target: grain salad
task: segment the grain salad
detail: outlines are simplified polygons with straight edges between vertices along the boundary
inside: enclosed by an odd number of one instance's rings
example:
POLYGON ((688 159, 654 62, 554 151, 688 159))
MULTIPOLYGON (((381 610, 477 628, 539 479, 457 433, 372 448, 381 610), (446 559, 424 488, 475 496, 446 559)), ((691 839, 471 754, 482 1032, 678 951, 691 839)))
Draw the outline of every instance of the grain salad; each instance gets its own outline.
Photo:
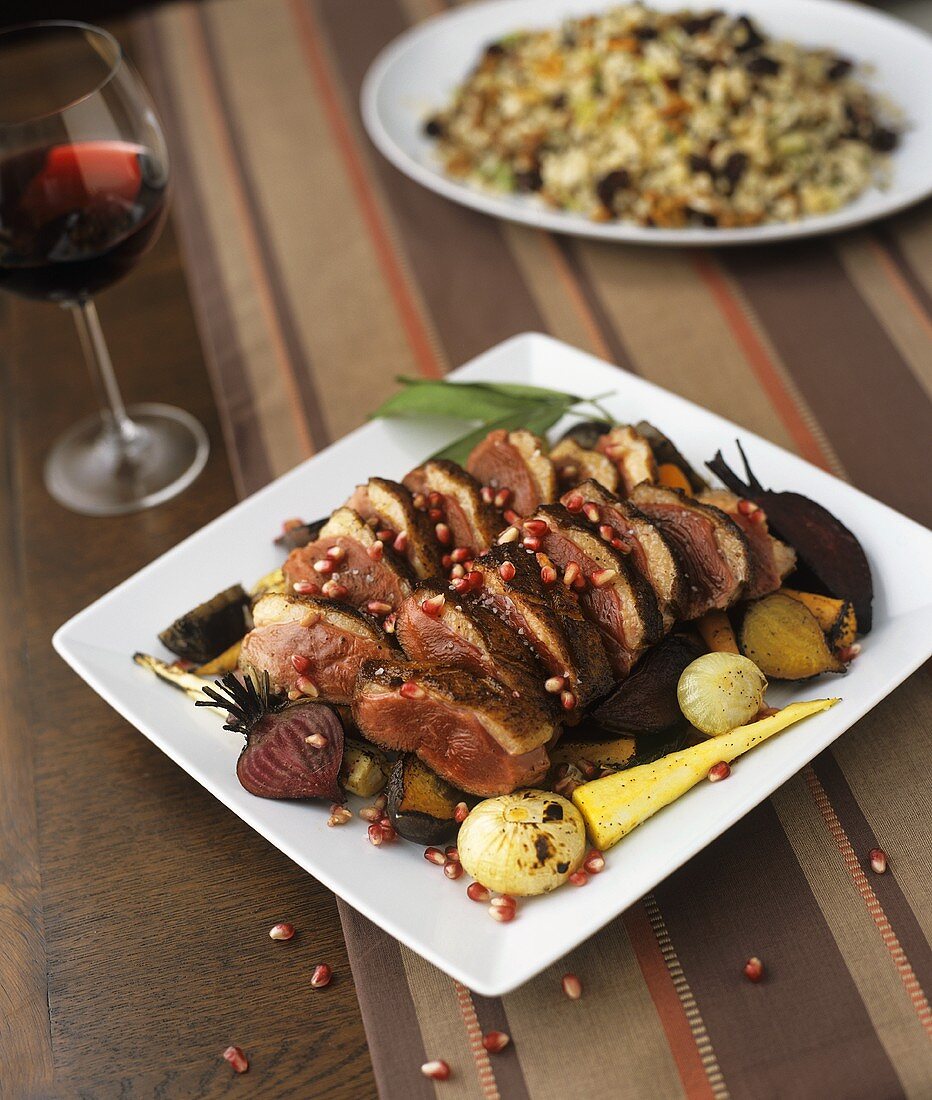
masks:
POLYGON ((675 228, 692 225, 738 227, 788 221, 833 212, 889 177, 889 156, 899 141, 899 125, 890 120, 895 111, 870 92, 853 62, 830 51, 771 39, 748 18, 718 11, 665 13, 635 4, 564 22, 561 27, 512 34, 488 45, 474 68, 446 106, 424 123, 446 173, 464 182, 497 192, 535 194, 548 205, 600 221, 621 220, 644 226, 675 228))

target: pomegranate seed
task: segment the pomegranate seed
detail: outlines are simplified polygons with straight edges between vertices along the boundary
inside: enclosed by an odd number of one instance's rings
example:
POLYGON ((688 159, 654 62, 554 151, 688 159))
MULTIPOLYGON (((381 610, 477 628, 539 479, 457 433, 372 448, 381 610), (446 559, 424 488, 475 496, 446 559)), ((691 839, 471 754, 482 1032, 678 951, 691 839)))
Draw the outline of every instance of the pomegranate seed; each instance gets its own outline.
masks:
POLYGON ((460 862, 458 850, 456 846, 450 845, 445 848, 445 856, 448 861, 456 862, 460 862))
POLYGON ((738 511, 743 515, 748 516, 758 510, 758 505, 751 501, 746 499, 741 499, 737 505, 738 511))
POLYGON ((546 521, 538 519, 527 520, 523 524, 523 528, 527 534, 536 537, 541 537, 547 534, 550 529, 546 521))
POLYGON ((470 571, 466 573, 464 580, 467 582, 469 590, 476 590, 481 589, 484 585, 484 579, 482 573, 478 571, 470 571))
POLYGON ((374 561, 378 561, 382 559, 384 551, 384 543, 380 540, 376 540, 372 545, 367 548, 367 554, 370 559, 374 561))
POLYGON ((605 860, 603 855, 599 850, 593 849, 586 856, 583 866, 586 872, 591 875, 601 873, 605 867, 605 860))
POLYGON ((450 575, 452 579, 461 579, 465 577, 466 571, 463 565, 457 564, 450 569, 450 575))
POLYGON ((436 847, 427 847, 424 852, 424 858, 429 862, 435 865, 442 866, 447 862, 446 857, 443 851, 436 847))
POLYGON ((470 583, 466 580, 464 572, 464 575, 460 577, 456 577, 451 580, 450 586, 452 590, 460 594, 468 592, 470 589, 470 583))
POLYGON ((470 810, 468 805, 464 802, 458 802, 454 809, 454 820, 458 823, 462 823, 469 816, 470 810))
POLYGON ((579 1000, 582 994, 582 985, 578 977, 572 973, 568 973, 563 976, 561 984, 564 993, 570 1000, 579 1000))
POLYGON ((437 521, 442 520, 444 514, 442 509, 438 507, 428 509, 428 516, 431 521, 437 521))
POLYGON ((541 539, 535 536, 529 536, 531 535, 523 537, 522 544, 524 548, 535 552, 540 550, 542 546, 541 539))
POLYGON ((384 619, 382 626, 384 631, 389 634, 394 634, 397 616, 394 612, 384 619))
POLYGON ((286 922, 274 924, 269 931, 269 936, 272 940, 281 941, 287 941, 294 937, 295 933, 294 925, 286 922))
POLYGON ((568 882, 573 885, 579 887, 587 885, 589 880, 587 872, 584 870, 578 870, 568 876, 568 882))
POLYGON ((614 581, 618 574, 617 570, 613 568, 605 568, 592 573, 590 577, 592 584, 596 587, 603 587, 614 581))
POLYGON ((500 509, 504 509, 511 502, 513 494, 511 490, 507 488, 503 488, 496 493, 494 499, 494 505, 500 509))
POLYGON ((383 819, 378 823, 382 833, 382 838, 384 842, 391 842, 397 839, 397 833, 393 825, 387 819, 383 819))
POLYGON ((764 968, 761 960, 757 957, 751 957, 745 964, 743 968, 743 972, 748 979, 755 983, 760 982, 764 976, 764 968))
POLYGON ((546 585, 554 583, 557 579, 558 575, 556 569, 549 565, 541 567, 540 574, 542 583, 546 585))
POLYGON ((444 501, 442 494, 438 491, 431 491, 428 495, 428 504, 432 507, 439 507, 443 505, 444 501))
POLYGON ((483 485, 480 492, 482 500, 485 504, 491 505, 494 503, 495 495, 495 491, 491 486, 483 485))
POLYGON ((326 557, 333 562, 337 563, 343 560, 346 556, 346 550, 338 545, 326 549, 326 557))
POLYGON ((452 540, 452 532, 447 524, 441 522, 436 524, 435 529, 435 533, 438 541, 443 545, 449 545, 452 540))
POLYGON ((430 617, 437 618, 441 615, 445 605, 445 597, 442 593, 426 599, 421 604, 421 610, 430 617))
POLYGON ((443 569, 448 570, 453 564, 452 556, 448 553, 444 553, 441 558, 441 564, 443 569))
POLYGON ((347 595, 349 591, 347 587, 333 580, 329 580, 323 586, 322 591, 325 596, 337 600, 341 599, 347 595))
POLYGON ((466 892, 469 899, 480 903, 486 903, 490 901, 491 897, 491 891, 479 882, 474 882, 469 885, 466 892))
POLYGON ((569 711, 574 709, 577 704, 577 699, 574 693, 568 690, 561 692, 560 698, 562 709, 569 711))
POLYGON ((291 657, 291 663, 296 672, 300 674, 306 673, 310 667, 311 663, 307 657, 300 654, 293 654, 291 657))
POLYGON ((554 694, 561 693, 566 685, 566 681, 565 677, 559 676, 554 676, 545 680, 544 684, 545 690, 549 693, 554 694))
POLYGON ((505 509, 502 514, 505 521, 510 524, 517 525, 521 523, 521 518, 518 513, 511 509, 505 509))
POLYGON ((482 1044, 486 1051, 490 1053, 497 1053, 504 1049, 510 1042, 510 1036, 506 1033, 499 1031, 491 1031, 482 1037, 482 1044))
POLYGON ((839 659, 846 663, 854 660, 861 653, 861 644, 855 643, 849 646, 838 648, 837 653, 839 659))
POLYGON ((327 822, 328 827, 338 827, 343 825, 352 819, 352 813, 347 807, 338 806, 331 808, 331 814, 327 822))
POLYGON ((319 691, 316 685, 308 678, 304 676, 299 676, 296 681, 296 688, 302 694, 312 698, 318 697, 319 691))
POLYGON ((505 561, 497 568, 502 579, 507 582, 512 580, 516 574, 516 569, 514 565, 511 561, 505 561))
POLYGON ((567 587, 571 586, 579 579, 581 572, 579 565, 575 562, 570 562, 565 569, 563 577, 563 582, 567 587))
POLYGON ((426 691, 413 681, 406 681, 401 686, 398 693, 405 698, 415 700, 419 700, 426 697, 426 691))
POLYGON ((464 870, 461 864, 457 861, 450 861, 445 863, 443 867, 443 872, 446 877, 451 880, 457 880, 464 874, 464 870))
POLYGON ((376 538, 384 543, 393 542, 396 536, 396 532, 389 528, 384 528, 376 530, 376 538))
POLYGON ((722 761, 712 766, 708 774, 708 778, 710 782, 717 782, 726 779, 730 776, 731 772, 730 765, 726 762, 722 761))
POLYGON ((488 911, 490 916, 496 921, 500 923, 507 923, 513 920, 516 915, 516 907, 500 906, 496 906, 495 902, 501 899, 493 899, 488 911))
POLYGON ((358 812, 358 816, 362 819, 370 823, 375 823, 381 820, 383 815, 381 809, 375 806, 368 806, 361 808, 358 812))
POLYGON ((242 1049, 237 1046, 230 1046, 224 1050, 222 1055, 224 1059, 228 1061, 232 1068, 238 1075, 247 1072, 249 1067, 249 1063, 242 1049))
POLYGON ((756 523, 762 523, 766 522, 766 513, 761 509, 759 508, 751 514, 750 517, 751 522, 756 523))
POLYGON ((332 969, 328 964, 322 963, 315 967, 310 980, 310 984, 313 989, 322 988, 330 984, 332 977, 332 969))
POLYGON ((367 611, 371 614, 382 618, 392 612, 392 605, 383 601, 369 601, 367 604, 367 611))
POLYGON ((609 524, 602 524, 599 528, 600 536, 605 540, 610 542, 615 536, 614 530, 609 524))
POLYGON ((578 493, 572 493, 565 498, 564 505, 568 511, 575 513, 581 511, 585 502, 582 495, 578 493))
POLYGON ((314 748, 322 749, 328 744, 328 740, 326 736, 320 733, 314 733, 305 737, 305 743, 314 748))
POLYGON ((299 595, 317 595, 320 591, 320 586, 313 582, 309 581, 296 581, 293 585, 294 592, 299 595))
POLYGON ((631 552, 631 546, 619 538, 613 538, 610 542, 611 546, 618 551, 626 554, 631 552))
POLYGON ((502 545, 517 541, 520 535, 519 529, 515 526, 510 526, 498 537, 497 544, 502 545))
POLYGON ((572 776, 567 776, 553 785, 554 792, 566 798, 571 798, 572 794, 581 783, 579 780, 572 776))
POLYGON ((415 493, 412 498, 412 502, 415 508, 422 511, 427 507, 427 499, 423 493, 415 493))
POLYGON ((436 1080, 447 1080, 450 1076, 451 1071, 449 1066, 444 1060, 433 1060, 422 1064, 421 1069, 422 1074, 427 1077, 436 1080))
POLYGON ((399 553, 403 553, 407 550, 408 542, 408 536, 406 531, 403 531, 398 534, 393 543, 393 549, 399 553))
POLYGON ((451 562, 457 564, 461 564, 469 560, 472 556, 472 551, 467 547, 457 547, 450 553, 451 562))
POLYGON ((374 846, 379 847, 385 840, 382 827, 380 823, 376 822, 368 826, 367 833, 369 842, 374 846))
POLYGON ((313 567, 314 571, 322 575, 329 575, 335 570, 335 563, 328 558, 324 558, 314 562, 313 567))
POLYGON ((884 851, 879 848, 873 848, 869 854, 869 860, 871 868, 876 874, 882 874, 886 872, 887 868, 887 857, 884 851))
POLYGON ((586 518, 593 523, 599 523, 601 516, 599 506, 594 502, 590 501, 583 505, 582 511, 586 518))

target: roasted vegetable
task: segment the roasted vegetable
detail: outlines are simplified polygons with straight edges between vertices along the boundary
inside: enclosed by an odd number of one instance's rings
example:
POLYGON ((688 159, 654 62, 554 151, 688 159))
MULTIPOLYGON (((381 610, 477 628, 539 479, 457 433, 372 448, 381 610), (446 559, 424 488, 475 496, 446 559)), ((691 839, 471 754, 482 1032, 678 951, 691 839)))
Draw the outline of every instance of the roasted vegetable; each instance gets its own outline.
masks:
POLYGON ((566 799, 546 791, 524 790, 512 794, 486 800, 474 807, 460 828, 457 844, 460 860, 467 873, 489 889, 517 896, 527 896, 545 893, 563 884, 582 863, 586 850, 585 828, 579 811, 566 799))
MULTIPOLYGON (((708 487, 708 483, 697 472, 679 451, 669 438, 648 421, 640 421, 635 426, 639 434, 649 441, 659 469, 666 465, 675 467, 684 476, 686 484, 671 484, 671 481, 660 478, 660 483, 673 488, 679 488, 692 494, 698 494, 708 487)), ((672 477, 668 472, 667 477, 672 477)))
POLYGON ((677 699, 677 686, 682 672, 702 651, 698 643, 686 635, 676 634, 669 636, 647 653, 628 678, 593 711, 592 718, 600 730, 621 734, 631 734, 659 732, 676 725, 682 718, 677 699))
POLYGON ((555 766, 566 764, 572 765, 586 775, 594 769, 595 773, 604 768, 615 770, 628 766, 637 754, 637 742, 634 736, 624 736, 608 740, 571 740, 564 737, 550 753, 551 762, 555 766))
POLYGON ((719 735, 749 722, 762 709, 767 682, 760 669, 748 658, 737 654, 721 652, 712 652, 699 657, 688 666, 681 675, 677 690, 677 698, 683 714, 693 727, 710 736, 719 735))
POLYGON ((250 597, 254 603, 264 595, 271 593, 283 593, 287 591, 287 585, 282 568, 278 567, 262 577, 250 588, 250 597))
POLYGON ((840 648, 852 645, 857 635, 857 621, 853 606, 850 601, 791 589, 783 588, 781 593, 801 602, 810 610, 827 636, 829 644, 832 648, 840 648))
POLYGON ((657 475, 657 483, 664 487, 678 489, 689 495, 693 495, 692 485, 684 472, 677 466, 671 463, 663 463, 658 466, 657 475))
POLYGON ((583 420, 567 429, 560 437, 560 441, 570 439, 584 449, 589 450, 594 449, 600 437, 610 432, 614 425, 611 421, 601 420, 583 420))
POLYGON ((388 760, 384 753, 374 747, 355 740, 345 739, 342 765, 340 771, 340 783, 347 792, 365 798, 373 797, 383 790, 388 780, 390 769, 388 760))
POLYGON ((196 664, 208 662, 244 636, 249 627, 247 618, 248 596, 240 584, 232 586, 183 615, 158 635, 161 642, 173 653, 196 664))
POLYGON ((719 762, 730 762, 764 740, 802 719, 833 706, 838 699, 825 699, 792 704, 768 717, 728 733, 674 753, 657 761, 581 785, 573 793, 573 801, 581 812, 592 840, 599 849, 604 850, 616 843, 634 828, 708 776, 710 769, 719 762))
MULTIPOLYGON (((175 664, 170 664, 150 655, 138 651, 133 658, 137 664, 153 673, 159 678, 182 691, 195 701, 204 699, 204 688, 210 685, 210 681, 187 669, 182 668, 175 664)), ((226 715, 226 708, 214 707, 217 712, 226 715)))
MULTIPOLYGON (((271 695, 267 676, 257 684, 251 677, 242 683, 230 673, 203 691, 213 703, 225 707, 230 713, 224 729, 243 734, 247 740, 236 766, 237 777, 247 791, 260 797, 280 799, 322 798, 332 802, 344 802, 338 779, 343 753, 344 729, 335 712, 327 705, 305 702, 289 704, 284 697, 271 695)), ((196 706, 210 704, 195 699, 196 706)))
POLYGON ((616 492, 619 480, 618 470, 606 455, 597 451, 582 448, 573 439, 563 439, 550 451, 550 457, 555 466, 559 485, 563 489, 569 488, 589 479, 593 479, 610 492, 616 492))
POLYGON ((277 545, 288 551, 301 547, 318 538, 322 528, 327 522, 329 517, 324 517, 318 520, 308 523, 298 520, 289 520, 284 523, 282 534, 274 540, 277 545))
POLYGON ((720 451, 707 465, 731 491, 757 504, 764 512, 772 532, 795 549, 799 561, 831 595, 852 600, 860 631, 866 634, 871 628, 873 588, 870 567, 862 547, 854 535, 823 506, 795 492, 777 492, 764 489, 752 472, 739 441, 737 445, 744 463, 748 482, 744 483, 726 464, 720 451))
POLYGON ((734 632, 727 614, 721 610, 711 610, 696 621, 695 625, 710 651, 715 652, 736 654, 740 652, 734 632))
POLYGON ((783 680, 800 680, 828 672, 844 672, 846 666, 829 647, 820 625, 810 610, 802 603, 788 596, 777 593, 749 605, 740 630, 740 646, 743 654, 754 662, 766 677, 783 680))
POLYGON ((454 816, 456 806, 465 796, 435 773, 412 753, 407 753, 399 757, 392 768, 387 790, 387 811, 391 822, 399 835, 410 841, 427 846, 444 843, 452 838, 456 831, 457 825, 454 816))
POLYGON ((237 666, 242 645, 242 639, 235 642, 214 659, 196 668, 195 673, 200 676, 207 678, 213 678, 233 671, 237 666))

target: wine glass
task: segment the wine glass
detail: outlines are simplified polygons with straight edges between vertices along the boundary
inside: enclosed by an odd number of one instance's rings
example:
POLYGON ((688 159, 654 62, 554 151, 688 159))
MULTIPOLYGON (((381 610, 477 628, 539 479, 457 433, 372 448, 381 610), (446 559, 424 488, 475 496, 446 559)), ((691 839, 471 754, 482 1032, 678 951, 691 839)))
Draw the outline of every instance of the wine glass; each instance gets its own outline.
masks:
POLYGON ((165 217, 169 184, 169 163, 162 130, 148 94, 112 34, 79 21, 28 23, 0 32, 0 288, 25 297, 57 303, 71 311, 100 403, 100 412, 71 428, 53 447, 45 464, 45 483, 52 496, 67 509, 88 515, 116 515, 155 505, 177 494, 197 477, 205 463, 210 445, 203 426, 185 411, 159 403, 124 406, 92 297, 127 274, 156 238, 165 217))

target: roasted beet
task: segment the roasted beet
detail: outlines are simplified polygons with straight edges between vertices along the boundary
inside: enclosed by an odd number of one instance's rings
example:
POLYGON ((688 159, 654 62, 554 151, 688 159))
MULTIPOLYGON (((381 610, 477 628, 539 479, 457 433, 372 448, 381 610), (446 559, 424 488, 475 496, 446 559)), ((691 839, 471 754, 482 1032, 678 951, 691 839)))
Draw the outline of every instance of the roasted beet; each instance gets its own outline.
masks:
POLYGON ((290 552, 291 550, 302 547, 318 538, 321 530, 328 520, 330 516, 311 522, 305 522, 298 520, 287 521, 283 526, 282 534, 274 540, 275 544, 290 552))
POLYGON ((249 677, 243 683, 232 673, 216 683, 216 688, 207 687, 203 689, 209 700, 195 700, 198 706, 223 706, 230 714, 224 729, 244 734, 247 742, 237 762, 237 775, 245 790, 260 797, 282 799, 320 798, 333 802, 345 801, 338 780, 343 752, 344 732, 340 720, 332 709, 322 704, 304 702, 288 704, 283 697, 270 694, 267 675, 258 683, 249 677))
POLYGON ((599 438, 611 431, 613 425, 610 421, 598 420, 585 420, 575 424, 564 432, 559 440, 571 439, 581 447, 588 450, 594 449, 599 438))
POLYGON ((800 494, 788 491, 779 492, 764 489, 749 467, 747 459, 739 441, 737 445, 745 467, 747 483, 743 482, 725 462, 720 451, 707 465, 731 491, 757 504, 764 511, 771 532, 795 549, 799 563, 834 597, 852 600, 860 631, 866 634, 871 628, 873 588, 870 567, 863 549, 855 536, 823 506, 800 494))

